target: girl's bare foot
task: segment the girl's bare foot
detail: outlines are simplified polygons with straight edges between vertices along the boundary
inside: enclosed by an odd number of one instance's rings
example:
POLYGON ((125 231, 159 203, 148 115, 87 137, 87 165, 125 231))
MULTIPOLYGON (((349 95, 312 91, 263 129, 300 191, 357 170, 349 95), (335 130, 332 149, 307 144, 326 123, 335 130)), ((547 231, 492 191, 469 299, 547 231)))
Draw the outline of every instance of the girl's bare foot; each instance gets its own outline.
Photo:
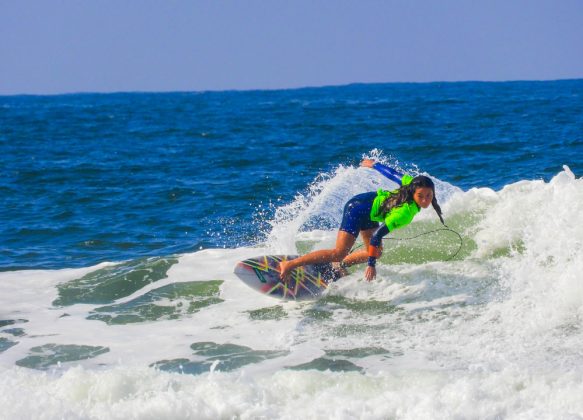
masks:
POLYGON ((339 262, 333 262, 332 265, 332 270, 334 271, 338 278, 343 277, 349 274, 345 267, 339 262))
POLYGON ((286 280, 286 278, 289 274, 289 270, 290 271, 288 267, 289 263, 289 261, 281 261, 279 264, 280 277, 282 280, 286 280))

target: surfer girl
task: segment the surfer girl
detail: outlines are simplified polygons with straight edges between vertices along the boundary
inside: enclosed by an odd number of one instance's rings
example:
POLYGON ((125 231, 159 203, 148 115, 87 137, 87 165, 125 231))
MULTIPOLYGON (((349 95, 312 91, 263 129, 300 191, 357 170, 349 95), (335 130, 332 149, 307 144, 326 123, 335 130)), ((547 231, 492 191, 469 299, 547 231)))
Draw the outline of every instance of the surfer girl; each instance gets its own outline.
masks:
POLYGON ((294 259, 280 262, 280 276, 283 280, 295 268, 306 265, 331 262, 340 263, 340 269, 367 261, 367 266, 364 276, 367 281, 372 281, 376 276, 376 259, 382 255, 382 238, 390 232, 409 224, 421 209, 427 208, 431 205, 443 223, 442 211, 435 196, 435 187, 433 182, 429 177, 420 175, 415 177, 401 173, 387 166, 369 159, 364 159, 360 166, 375 169, 386 177, 398 183, 401 187, 394 191, 387 191, 380 189, 376 192, 369 192, 357 195, 348 201, 344 208, 342 221, 338 233, 335 248, 315 251, 294 259), (348 254, 360 233, 364 244, 364 249, 348 254))

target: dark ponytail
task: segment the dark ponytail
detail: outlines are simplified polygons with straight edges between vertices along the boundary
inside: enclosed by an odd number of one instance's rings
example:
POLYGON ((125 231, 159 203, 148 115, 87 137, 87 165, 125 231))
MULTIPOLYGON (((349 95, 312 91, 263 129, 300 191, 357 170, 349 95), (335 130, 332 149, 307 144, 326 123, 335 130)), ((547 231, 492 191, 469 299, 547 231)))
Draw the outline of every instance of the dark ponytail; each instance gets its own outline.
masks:
POLYGON ((435 186, 432 180, 426 176, 421 175, 414 177, 410 184, 402 186, 393 194, 386 199, 380 207, 379 212, 384 218, 388 212, 394 208, 398 207, 407 202, 413 201, 413 195, 417 188, 430 188, 433 192, 432 206, 439 218, 442 224, 445 226, 441 208, 437 201, 435 193, 435 186))
POLYGON ((437 214, 442 224, 445 226, 444 220, 442 215, 442 211, 440 205, 439 205, 435 196, 435 192, 431 203, 433 208, 437 214))

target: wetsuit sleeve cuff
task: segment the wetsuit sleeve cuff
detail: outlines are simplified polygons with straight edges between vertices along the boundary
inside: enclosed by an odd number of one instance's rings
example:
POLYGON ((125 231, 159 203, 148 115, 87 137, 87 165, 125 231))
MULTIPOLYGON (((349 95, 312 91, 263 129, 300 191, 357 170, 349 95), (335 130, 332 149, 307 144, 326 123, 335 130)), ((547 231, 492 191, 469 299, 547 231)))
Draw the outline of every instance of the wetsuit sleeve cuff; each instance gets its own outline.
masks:
POLYGON ((375 267, 376 265, 376 258, 372 256, 369 256, 368 258, 367 265, 371 267, 375 267))

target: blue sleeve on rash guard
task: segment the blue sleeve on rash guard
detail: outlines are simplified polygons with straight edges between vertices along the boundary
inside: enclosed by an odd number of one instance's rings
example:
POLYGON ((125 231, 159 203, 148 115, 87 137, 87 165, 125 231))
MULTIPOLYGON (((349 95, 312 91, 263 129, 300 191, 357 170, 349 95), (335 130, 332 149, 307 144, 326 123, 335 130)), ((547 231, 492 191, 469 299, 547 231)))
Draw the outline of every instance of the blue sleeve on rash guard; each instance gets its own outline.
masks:
POLYGON ((401 181, 404 174, 398 171, 387 166, 377 162, 373 166, 373 168, 386 177, 400 185, 401 185, 401 181))
POLYGON ((382 240, 382 238, 390 232, 387 226, 383 223, 373 234, 370 241, 370 245, 377 247, 381 246, 382 240))

